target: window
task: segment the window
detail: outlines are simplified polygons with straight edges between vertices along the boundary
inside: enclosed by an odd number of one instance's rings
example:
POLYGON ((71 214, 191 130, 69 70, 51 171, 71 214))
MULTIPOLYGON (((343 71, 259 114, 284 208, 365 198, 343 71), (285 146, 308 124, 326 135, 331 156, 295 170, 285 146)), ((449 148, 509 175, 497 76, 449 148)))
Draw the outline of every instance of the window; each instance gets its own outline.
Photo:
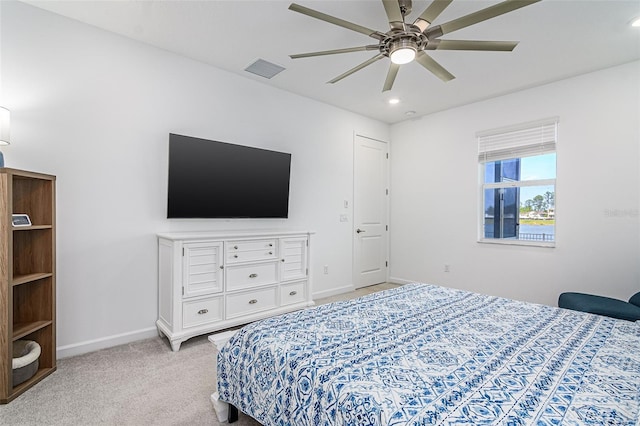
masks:
POLYGON ((530 245, 555 246, 555 210, 557 117, 546 120, 477 133, 479 154, 478 159, 481 172, 481 214, 480 241, 530 245))

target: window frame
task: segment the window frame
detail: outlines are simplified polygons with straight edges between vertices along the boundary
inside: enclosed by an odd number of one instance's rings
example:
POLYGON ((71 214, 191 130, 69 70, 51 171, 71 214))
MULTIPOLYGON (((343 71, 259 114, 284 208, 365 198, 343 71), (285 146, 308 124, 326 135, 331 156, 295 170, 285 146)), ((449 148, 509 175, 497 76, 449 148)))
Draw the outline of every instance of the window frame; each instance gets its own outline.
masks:
MULTIPOLYGON (((477 242, 485 244, 513 245, 522 246, 533 246, 551 248, 555 247, 557 242, 557 222, 554 222, 554 241, 522 240, 515 238, 485 238, 485 195, 487 190, 510 188, 518 188, 536 186, 552 186, 554 194, 554 221, 557 216, 557 159, 558 117, 553 117, 547 119, 496 129, 476 133, 478 144, 478 221, 477 242), (485 173, 487 163, 545 155, 555 153, 555 178, 549 178, 520 181, 509 181, 485 183, 485 173), (536 127, 543 127, 553 125, 553 140, 551 144, 554 149, 549 149, 549 140, 538 143, 540 152, 536 152, 536 144, 525 144, 517 146, 520 142, 516 141, 512 157, 507 158, 504 154, 497 158, 491 156, 492 153, 504 151, 504 146, 495 149, 495 151, 482 145, 482 138, 496 136, 500 138, 506 135, 507 139, 510 133, 525 132, 536 127)), ((517 212, 519 219, 520 205, 517 205, 517 212)))

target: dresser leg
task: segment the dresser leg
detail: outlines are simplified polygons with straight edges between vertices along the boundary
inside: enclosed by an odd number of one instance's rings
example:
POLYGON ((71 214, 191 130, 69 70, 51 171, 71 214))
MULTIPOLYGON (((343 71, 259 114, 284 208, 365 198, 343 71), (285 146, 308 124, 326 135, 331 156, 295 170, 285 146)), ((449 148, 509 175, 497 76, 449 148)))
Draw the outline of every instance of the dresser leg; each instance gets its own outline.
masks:
POLYGON ((181 341, 171 341, 171 347, 173 352, 178 352, 180 348, 181 344, 181 341))

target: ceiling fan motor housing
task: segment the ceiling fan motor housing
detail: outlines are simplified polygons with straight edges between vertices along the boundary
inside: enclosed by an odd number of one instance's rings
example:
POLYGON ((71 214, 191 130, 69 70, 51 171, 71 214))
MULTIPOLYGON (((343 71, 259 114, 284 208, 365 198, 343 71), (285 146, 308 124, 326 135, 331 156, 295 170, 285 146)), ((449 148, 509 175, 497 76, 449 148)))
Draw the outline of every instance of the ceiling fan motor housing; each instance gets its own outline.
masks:
POLYGON ((399 30, 392 30, 386 33, 386 37, 380 42, 379 48, 380 52, 386 56, 390 56, 394 51, 403 48, 409 48, 414 50, 417 52, 425 48, 429 41, 426 35, 420 32, 418 28, 412 25, 407 25, 407 31, 399 30))

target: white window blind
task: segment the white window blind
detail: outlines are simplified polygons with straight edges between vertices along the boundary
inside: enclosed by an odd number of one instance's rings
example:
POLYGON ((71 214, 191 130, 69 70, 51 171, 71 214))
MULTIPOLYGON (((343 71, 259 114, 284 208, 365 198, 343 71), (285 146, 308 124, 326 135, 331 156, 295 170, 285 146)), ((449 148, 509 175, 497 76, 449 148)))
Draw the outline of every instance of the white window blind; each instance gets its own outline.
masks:
POLYGON ((478 145, 478 159, 480 163, 552 153, 556 151, 558 117, 553 117, 547 119, 503 128, 484 131, 477 133, 478 145))

